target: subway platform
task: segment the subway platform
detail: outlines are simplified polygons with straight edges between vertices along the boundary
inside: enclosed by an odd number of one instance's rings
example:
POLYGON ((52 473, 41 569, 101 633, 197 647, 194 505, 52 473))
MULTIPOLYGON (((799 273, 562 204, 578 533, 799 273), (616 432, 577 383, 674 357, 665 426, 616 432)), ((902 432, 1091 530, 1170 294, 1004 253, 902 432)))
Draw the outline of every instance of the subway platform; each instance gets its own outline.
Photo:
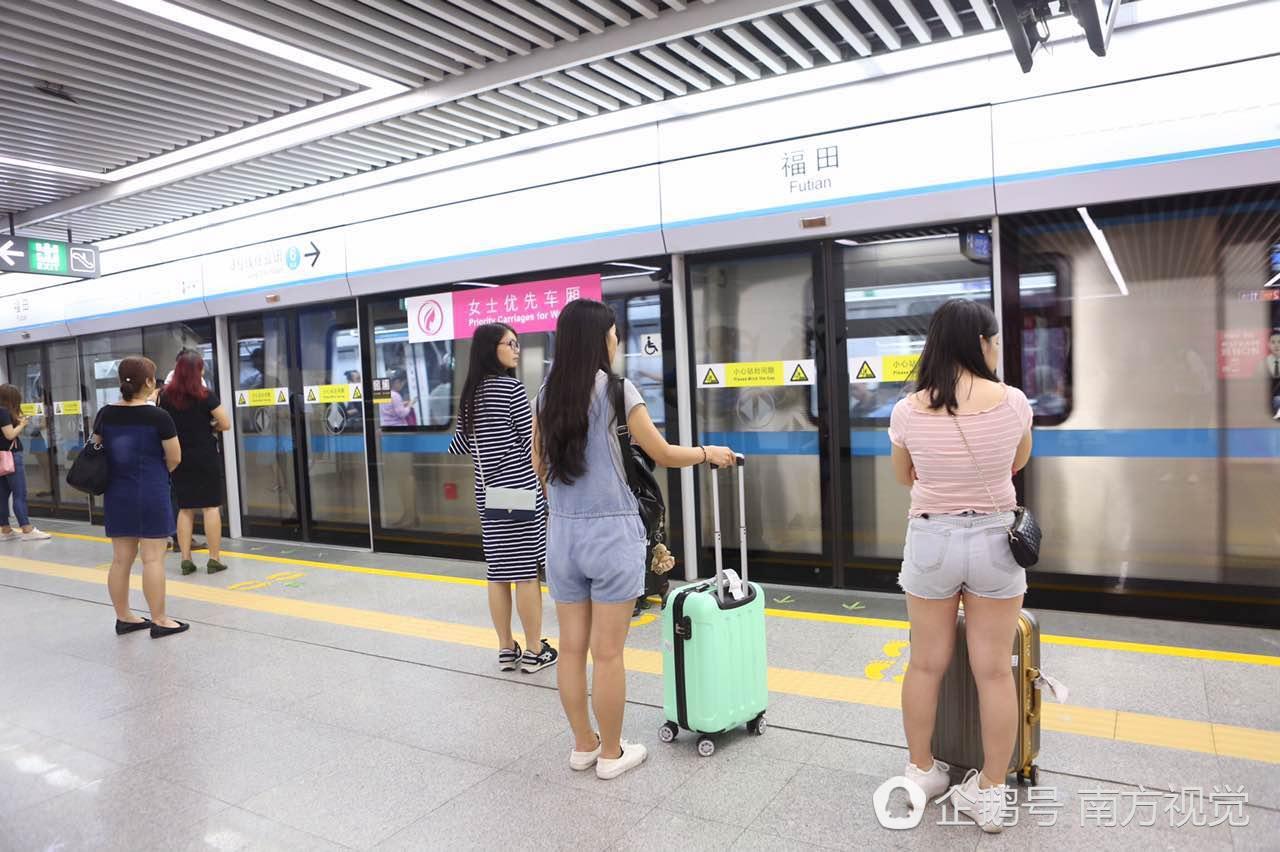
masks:
MULTIPOLYGON (((698 757, 689 734, 662 745, 661 637, 657 608, 635 618, 628 646, 629 698, 625 737, 647 744, 650 759, 639 769, 610 783, 568 769, 571 740, 555 691, 555 669, 532 675, 498 673, 479 565, 245 540, 227 542, 224 574, 179 577, 176 556, 169 556, 169 614, 193 624, 187 635, 154 642, 144 633, 116 637, 104 582, 111 549, 97 527, 50 521, 51 541, 0 546, 0 850, 644 849, 1280 849, 1280 632, 1042 611, 1042 669, 1070 687, 1068 704, 1045 703, 1038 789, 1018 791, 1017 824, 990 836, 969 823, 951 825, 937 804, 909 831, 884 828, 873 806, 874 791, 906 763, 896 683, 909 659, 904 606, 896 596, 769 587, 770 726, 765 736, 725 735, 711 758, 698 757)), ((889 816, 906 814, 905 795, 889 800, 889 816)), ((547 602, 545 634, 555 637, 554 608, 547 602)), ((135 576, 135 607, 147 611, 135 576)))

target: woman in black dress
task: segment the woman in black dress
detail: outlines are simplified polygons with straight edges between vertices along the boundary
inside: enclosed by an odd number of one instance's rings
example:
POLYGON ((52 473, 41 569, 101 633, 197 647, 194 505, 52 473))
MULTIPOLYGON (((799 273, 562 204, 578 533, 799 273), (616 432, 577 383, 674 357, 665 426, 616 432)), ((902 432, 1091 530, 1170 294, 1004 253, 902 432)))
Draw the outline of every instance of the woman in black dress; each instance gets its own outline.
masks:
POLYGON ((165 610, 165 577, 163 560, 175 523, 170 497, 169 473, 181 463, 181 450, 172 418, 168 413, 147 403, 156 394, 155 363, 139 356, 122 359, 118 368, 122 402, 103 407, 98 413, 93 427, 93 441, 105 448, 108 465, 108 485, 104 497, 105 533, 113 542, 113 558, 108 577, 108 588, 117 617, 116 630, 118 635, 149 627, 153 639, 185 631, 189 625, 167 617, 165 610), (140 551, 143 565, 143 591, 151 613, 151 620, 140 618, 129 609, 130 570, 140 551))
POLYGON ((211 575, 227 568, 220 560, 222 481, 223 466, 216 434, 230 429, 229 416, 217 397, 203 382, 204 361, 199 352, 185 348, 178 356, 173 372, 160 395, 159 404, 173 419, 182 451, 182 463, 172 472, 172 484, 178 507, 177 534, 182 557, 181 572, 185 576, 198 570, 192 558, 192 539, 195 510, 202 510, 209 555, 207 570, 211 575))

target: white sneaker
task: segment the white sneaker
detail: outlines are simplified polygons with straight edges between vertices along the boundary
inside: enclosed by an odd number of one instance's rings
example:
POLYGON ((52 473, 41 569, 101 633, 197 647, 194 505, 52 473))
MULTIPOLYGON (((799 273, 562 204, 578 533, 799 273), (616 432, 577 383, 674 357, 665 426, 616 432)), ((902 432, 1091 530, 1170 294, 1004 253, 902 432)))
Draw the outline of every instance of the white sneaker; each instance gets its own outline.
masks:
POLYGON ((38 541, 52 539, 51 535, 38 529, 33 527, 31 531, 19 534, 19 539, 23 541, 38 541))
POLYGON ((7 533, 0 533, 0 541, 16 541, 20 539, 22 535, 18 530, 12 530, 7 533))
POLYGON ((642 744, 628 742, 624 740, 621 742, 622 754, 618 759, 611 759, 598 758, 596 765, 596 773, 598 778, 604 780, 611 780, 640 765, 645 761, 647 754, 646 748, 642 744))
POLYGON ((1002 831, 1005 812, 1007 808, 1006 795, 1007 787, 1003 784, 984 789, 979 787, 980 770, 972 768, 966 775, 962 783, 954 786, 945 794, 938 799, 938 804, 950 799, 957 812, 969 818, 987 833, 998 833, 1002 831))
POLYGON ((950 787, 949 765, 935 759, 929 771, 922 771, 914 764, 909 762, 903 772, 904 777, 918 785, 924 792, 927 799, 933 799, 943 794, 950 787))
POLYGON ((593 750, 587 752, 571 751, 570 760, 570 768, 576 771, 583 771, 591 768, 596 765, 602 747, 599 741, 599 735, 597 734, 597 747, 593 750))

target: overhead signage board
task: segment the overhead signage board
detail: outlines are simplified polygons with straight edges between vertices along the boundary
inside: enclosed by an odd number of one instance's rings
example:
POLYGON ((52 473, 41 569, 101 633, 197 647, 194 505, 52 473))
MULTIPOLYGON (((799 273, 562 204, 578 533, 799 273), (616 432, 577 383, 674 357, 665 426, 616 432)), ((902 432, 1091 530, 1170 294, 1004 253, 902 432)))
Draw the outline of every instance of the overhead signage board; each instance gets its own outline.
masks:
POLYGON ((665 226, 684 226, 731 221, 745 216, 798 211, 827 202, 842 204, 892 200, 905 196, 984 185, 990 193, 991 167, 989 118, 986 109, 972 109, 686 158, 660 164, 662 217, 665 226), (936 140, 946 138, 949 144, 940 149, 936 140))
POLYGON ((816 365, 813 359, 751 362, 713 363, 698 364, 696 368, 697 387, 702 389, 793 386, 811 385, 815 383, 816 365))
POLYGON ((203 260, 203 278, 205 297, 214 297, 316 279, 339 277, 345 274, 345 244, 341 230, 328 231, 268 242, 213 254, 203 260))
POLYGON ((95 278, 100 274, 98 250, 94 246, 77 244, 54 240, 0 235, 0 272, 11 272, 45 274, 68 277, 95 278))
POLYGON ((409 342, 420 343, 470 338, 479 326, 490 323, 505 323, 518 333, 533 333, 554 331, 561 309, 569 302, 579 299, 601 300, 602 296, 602 280, 600 275, 595 274, 489 288, 481 288, 412 297, 405 300, 408 317, 409 342))

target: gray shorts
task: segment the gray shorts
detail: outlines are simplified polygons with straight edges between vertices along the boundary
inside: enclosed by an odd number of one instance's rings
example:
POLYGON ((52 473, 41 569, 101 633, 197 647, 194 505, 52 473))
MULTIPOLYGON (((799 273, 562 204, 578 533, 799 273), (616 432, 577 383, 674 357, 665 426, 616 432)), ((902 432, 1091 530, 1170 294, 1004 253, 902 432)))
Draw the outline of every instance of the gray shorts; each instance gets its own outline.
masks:
POLYGON ((598 603, 617 603, 634 600, 643 594, 648 542, 638 513, 630 512, 625 515, 574 517, 551 515, 549 524, 546 575, 550 595, 557 603, 577 603, 589 600, 598 603))
POLYGON ((904 591, 917 597, 931 599, 948 599, 963 589, 978 596, 997 599, 1012 598, 1024 594, 1027 588, 1025 569, 1017 564, 1009 547, 1007 531, 1014 519, 1012 511, 998 514, 935 515, 910 519, 898 583, 904 591))

